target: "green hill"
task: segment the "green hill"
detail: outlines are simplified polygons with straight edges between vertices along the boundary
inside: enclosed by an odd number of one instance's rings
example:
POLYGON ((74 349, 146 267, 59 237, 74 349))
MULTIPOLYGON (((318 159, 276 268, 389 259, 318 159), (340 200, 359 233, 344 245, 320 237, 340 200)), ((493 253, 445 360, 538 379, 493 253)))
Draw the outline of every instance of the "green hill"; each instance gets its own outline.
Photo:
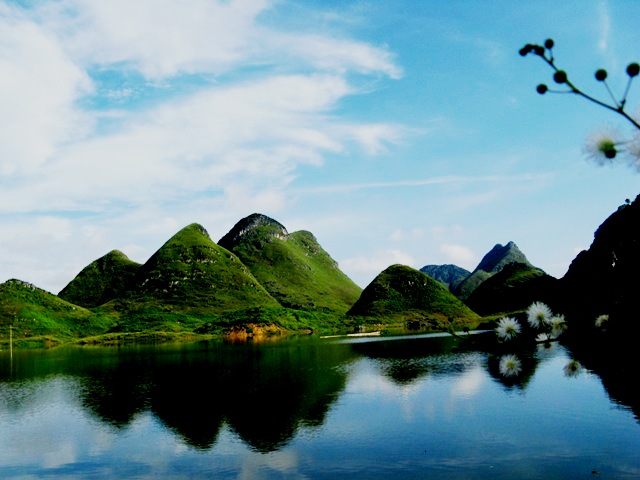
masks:
POLYGON ((444 285, 421 272, 407 266, 399 265, 392 265, 376 277, 364 290, 359 299, 349 311, 349 315, 408 321, 413 322, 417 321, 434 330, 448 330, 452 328, 458 328, 478 321, 479 317, 462 302, 451 293, 444 285))
POLYGON ((451 264, 445 264, 443 265, 427 265, 421 268, 420 271, 443 284, 453 293, 459 284, 471 274, 468 270, 451 264))
POLYGON ((340 270, 337 264, 319 244, 316 239, 310 232, 300 231, 289 234, 279 222, 260 214, 252 214, 239 222, 219 241, 219 245, 235 253, 267 291, 285 307, 302 310, 328 311, 340 313, 345 313, 356 301, 362 290, 340 270))
POLYGON ((28 342, 45 340, 51 336, 59 340, 68 339, 102 333, 108 329, 111 319, 97 315, 89 310, 70 303, 50 293, 23 281, 12 279, 0 285, 0 338, 6 341, 9 337, 9 330, 11 326, 14 342, 18 346, 28 342))
POLYGON ((242 308, 265 306, 276 307, 280 305, 260 284, 234 254, 214 243, 204 228, 197 224, 191 224, 177 233, 152 255, 150 259, 137 270, 130 294, 131 299, 137 301, 149 301, 173 305, 186 306, 215 313, 242 308))
POLYGON ((72 281, 59 292, 58 296, 66 301, 88 308, 97 307, 113 299, 125 297, 140 266, 141 265, 131 260, 123 253, 117 250, 113 250, 104 256, 96 260, 83 269, 72 281))
POLYGON ((507 313, 524 310, 535 301, 541 301, 552 306, 557 303, 557 296, 558 280, 550 276, 540 269, 524 263, 513 262, 504 266, 501 271, 488 278, 475 289, 465 302, 474 311, 482 315, 486 315, 502 313, 507 313))
POLYGON ((489 278, 500 271, 507 265, 511 263, 520 263, 531 266, 525 256, 519 249, 515 243, 510 241, 504 246, 500 244, 496 244, 483 258, 476 268, 469 276, 459 283, 453 291, 455 295, 464 300, 468 298, 477 287, 489 278))

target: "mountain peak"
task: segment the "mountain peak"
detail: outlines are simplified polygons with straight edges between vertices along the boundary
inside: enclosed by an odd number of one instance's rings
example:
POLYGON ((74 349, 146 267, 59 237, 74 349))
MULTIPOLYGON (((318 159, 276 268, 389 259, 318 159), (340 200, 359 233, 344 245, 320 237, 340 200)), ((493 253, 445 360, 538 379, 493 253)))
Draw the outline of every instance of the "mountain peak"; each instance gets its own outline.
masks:
POLYGON ((436 330, 436 325, 447 328, 452 327, 454 322, 460 319, 477 319, 477 315, 467 307, 439 282, 419 271, 407 266, 397 264, 389 267, 381 273, 365 288, 360 297, 349 311, 347 315, 382 317, 396 317, 404 319, 413 318, 436 330))
POLYGON ((346 312, 359 296, 361 289, 354 283, 339 269, 337 264, 320 245, 314 235, 307 231, 288 232, 280 223, 264 215, 253 214, 237 223, 217 244, 235 254, 272 296, 284 306, 289 308, 346 312))
POLYGON ((456 286, 454 293, 461 299, 467 299, 472 292, 477 287, 488 278, 501 271, 507 265, 514 263, 524 264, 529 267, 533 268, 524 255, 513 241, 509 241, 506 245, 497 244, 486 254, 473 272, 456 286))
POLYGON ((208 243, 211 239, 206 229, 201 225, 197 223, 193 223, 188 225, 180 230, 167 241, 165 245, 167 245, 173 242, 185 242, 189 244, 205 242, 208 243))
POLYGON ((125 294, 129 287, 129 283, 141 265, 131 260, 120 250, 113 250, 102 257, 92 262, 87 266, 68 284, 59 292, 58 296, 63 299, 86 308, 96 307, 125 294))
POLYGON ((476 269, 491 273, 496 273, 501 270, 504 265, 515 262, 530 265, 525 256, 513 241, 509 241, 506 245, 496 244, 483 258, 476 269))
POLYGON ((451 264, 445 264, 441 265, 427 265, 421 268, 420 271, 443 284, 451 291, 454 291, 458 284, 471 274, 471 272, 458 266, 451 264))
POLYGON ((288 236, 288 232, 284 226, 275 220, 265 215, 257 213, 253 213, 239 221, 230 231, 219 240, 218 244, 226 249, 231 250, 245 238, 260 231, 272 237, 278 238, 282 240, 286 240, 288 236))
POLYGON ((277 302, 273 299, 235 255, 213 242, 204 227, 194 222, 178 232, 155 252, 137 271, 131 290, 130 297, 140 300, 160 301, 185 307, 199 307, 206 304, 212 311, 221 311, 248 306, 278 306, 277 302))

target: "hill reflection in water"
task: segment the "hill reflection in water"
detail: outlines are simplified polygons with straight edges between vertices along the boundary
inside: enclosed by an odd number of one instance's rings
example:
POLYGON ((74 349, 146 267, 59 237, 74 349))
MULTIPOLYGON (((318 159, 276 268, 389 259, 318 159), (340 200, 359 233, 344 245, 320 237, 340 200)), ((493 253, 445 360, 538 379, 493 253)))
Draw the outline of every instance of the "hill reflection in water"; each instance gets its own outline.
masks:
POLYGON ((337 345, 330 346, 312 342, 287 341, 276 345, 229 345, 219 342, 209 342, 193 345, 124 348, 118 349, 64 349, 57 352, 20 352, 14 359, 13 380, 25 381, 57 375, 71 376, 80 383, 77 389, 81 404, 99 420, 119 429, 126 428, 136 416, 147 410, 151 412, 168 428, 194 447, 206 449, 214 445, 220 429, 225 421, 251 448, 265 452, 277 449, 288 441, 300 426, 310 427, 321 425, 330 404, 345 386, 346 374, 339 366, 354 357, 349 347, 337 345))
POLYGON ((447 472, 450 478, 514 478, 515 469, 501 465, 505 474, 492 477, 473 474, 481 466, 530 456, 529 462, 550 464, 528 478, 541 478, 558 468, 569 478, 584 466, 595 457, 599 442, 619 442, 619 450, 609 461, 625 471, 640 473, 640 462, 629 459, 628 451, 638 451, 640 430, 637 420, 638 396, 630 382, 622 382, 619 375, 599 378, 586 370, 583 376, 568 380, 561 371, 568 354, 561 346, 541 347, 521 354, 522 372, 515 378, 505 378, 498 370, 499 353, 476 348, 483 342, 467 342, 447 336, 432 338, 415 336, 402 339, 355 339, 343 340, 293 339, 265 345, 212 343, 111 348, 67 348, 48 351, 15 352, 12 361, 0 351, 0 477, 59 475, 74 477, 120 475, 154 479, 180 471, 179 475, 237 477, 248 464, 262 472, 312 477, 346 475, 386 478, 383 474, 410 477, 447 472), (629 422, 612 411, 601 386, 606 386, 621 414, 632 408, 637 417, 629 422), (558 446, 560 457, 549 460, 548 443, 558 446), (575 438, 566 438, 566 429, 583 432, 575 438), (615 415, 614 419, 603 420, 602 415, 615 415), (518 444, 526 450, 511 451, 518 444), (567 417, 567 425, 555 425, 567 417))

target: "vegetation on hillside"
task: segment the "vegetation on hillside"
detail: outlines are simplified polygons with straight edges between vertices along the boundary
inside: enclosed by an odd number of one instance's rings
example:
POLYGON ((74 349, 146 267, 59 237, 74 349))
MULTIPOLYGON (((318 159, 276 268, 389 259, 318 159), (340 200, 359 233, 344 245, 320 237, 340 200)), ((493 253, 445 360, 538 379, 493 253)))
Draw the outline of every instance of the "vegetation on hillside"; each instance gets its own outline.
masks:
POLYGON ((382 320, 386 323, 401 322, 409 322, 409 324, 435 331, 448 331, 476 325, 480 320, 478 315, 472 311, 439 282, 419 271, 405 265, 392 265, 380 274, 364 290, 359 299, 349 311, 348 315, 362 317, 371 317, 382 320))
POLYGON ((86 308, 97 307, 115 298, 120 298, 126 295, 140 266, 137 262, 131 261, 122 251, 114 250, 96 260, 83 269, 70 283, 59 292, 58 296, 67 301, 86 308))
POLYGON ((191 224, 180 231, 169 240, 144 264, 138 270, 128 296, 137 302, 156 304, 160 306, 170 305, 198 310, 204 309, 209 312, 218 313, 228 310, 256 306, 278 306, 278 304, 235 255, 213 242, 204 228, 197 224, 191 224))
POLYGON ((254 214, 240 221, 230 233, 220 240, 219 244, 235 253, 265 288, 282 306, 299 310, 306 310, 332 312, 343 314, 350 308, 360 295, 361 289, 340 270, 337 264, 319 244, 316 239, 310 232, 300 231, 289 234, 281 224, 263 215, 254 214))
POLYGON ((112 318, 70 303, 31 284, 18 280, 12 279, 0 285, 0 336, 6 343, 11 335, 15 346, 48 344, 63 341, 67 341, 73 338, 98 334, 107 331, 113 322, 112 318))
POLYGON ((244 219, 216 245, 202 226, 192 223, 173 236, 141 266, 115 250, 88 265, 57 296, 17 279, 0 285, 0 346, 7 343, 11 332, 16 346, 43 345, 72 341, 103 343, 133 339, 157 340, 223 334, 238 339, 259 336, 276 336, 294 332, 324 334, 396 327, 434 331, 448 331, 494 325, 500 314, 522 316, 527 304, 542 300, 560 309, 571 320, 578 317, 606 318, 598 332, 616 332, 629 323, 620 320, 632 312, 634 276, 639 262, 637 232, 628 226, 637 224, 639 199, 623 206, 600 226, 591 249, 578 255, 564 279, 556 280, 531 265, 513 243, 495 246, 475 272, 492 271, 464 303, 449 291, 445 285, 408 266, 392 265, 362 291, 342 272, 309 231, 289 233, 279 222, 257 214, 244 219))
POLYGON ((464 300, 468 298, 475 289, 489 278, 499 272, 508 264, 516 262, 531 266, 527 259, 514 242, 509 242, 505 245, 497 244, 486 254, 473 272, 458 284, 453 291, 455 295, 464 300))
POLYGON ((546 274, 543 270, 524 263, 513 262, 507 265, 499 272, 487 279, 476 288, 465 302, 472 310, 481 315, 492 315, 500 313, 508 313, 525 310, 530 304, 536 301, 543 301, 554 306, 557 302, 556 295, 558 280, 546 274))
POLYGON ((132 338, 154 340, 191 335, 231 334, 237 337, 259 334, 278 335, 294 332, 313 333, 329 333, 354 328, 344 314, 360 293, 360 289, 344 274, 309 232, 297 232, 290 235, 281 227, 286 236, 273 242, 277 235, 273 228, 278 223, 266 217, 266 226, 260 216, 252 235, 240 237, 237 249, 277 296, 273 296, 234 253, 213 242, 204 228, 197 224, 187 226, 172 237, 142 265, 132 261, 119 251, 112 251, 88 265, 56 296, 20 281, 10 281, 0 287, 0 344, 8 341, 10 328, 16 339, 30 339, 31 344, 53 341, 113 342, 132 338))

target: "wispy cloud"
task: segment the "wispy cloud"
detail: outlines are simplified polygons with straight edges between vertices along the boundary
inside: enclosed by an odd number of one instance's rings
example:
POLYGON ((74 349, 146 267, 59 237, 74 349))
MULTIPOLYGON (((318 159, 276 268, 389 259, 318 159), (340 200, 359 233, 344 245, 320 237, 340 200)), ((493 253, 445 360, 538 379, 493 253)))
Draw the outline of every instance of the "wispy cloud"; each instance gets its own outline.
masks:
MULTIPOLYGON (((0 1, 0 145, 0 215, 11 216, 12 229, 50 246, 64 231, 69 245, 80 246, 82 234, 94 218, 123 235, 146 217, 168 229, 188 213, 215 218, 222 209, 232 216, 252 206, 277 210, 286 205, 286 190, 301 165, 321 166, 327 154, 343 154, 355 150, 374 155, 403 137, 399 125, 372 120, 344 122, 336 111, 349 96, 371 92, 370 78, 398 79, 402 73, 389 50, 342 35, 329 35, 315 29, 294 30, 276 23, 265 23, 260 19, 275 3, 267 0, 191 1, 188 6, 171 0, 109 1, 60 0, 21 7, 0 1), (45 233, 49 228, 57 231, 55 239, 45 233)), ((10 253, 0 255, 4 275, 23 276, 13 270, 10 253)), ((0 238, 3 253, 21 249, 14 236, 0 238)), ((95 241, 89 250, 99 257, 102 241, 95 241)), ((104 239, 94 231, 88 237, 104 239)))
POLYGON ((541 180, 549 178, 551 174, 544 173, 538 174, 494 175, 468 176, 456 176, 456 175, 409 180, 384 182, 355 183, 349 184, 338 184, 326 185, 305 189, 305 192, 318 194, 336 192, 345 192, 370 189, 384 189, 441 185, 471 184, 484 183, 529 182, 535 180, 541 180))
POLYGON ((264 0, 235 0, 227 2, 200 0, 191 0, 188 6, 172 0, 140 1, 112 0, 108 2, 75 0, 64 0, 59 2, 42 4, 35 13, 46 28, 55 32, 74 58, 85 65, 97 65, 138 70, 150 79, 175 76, 183 72, 204 72, 221 74, 253 58, 262 31, 256 22, 256 17, 268 8, 271 2, 264 0))
POLYGON ((87 134, 92 124, 91 116, 75 107, 74 102, 82 96, 91 93, 92 85, 86 72, 70 59, 59 41, 16 8, 0 3, 0 111, 0 143, 2 147, 0 158, 0 176, 24 173, 32 173, 49 159, 64 144, 87 134))
POLYGON ((440 250, 445 256, 447 262, 455 265, 462 266, 466 268, 474 268, 471 266, 478 262, 477 260, 476 254, 469 248, 463 245, 451 244, 443 244, 440 246, 440 250))
POLYGON ((359 256, 341 261, 340 266, 344 269, 358 275, 358 277, 367 275, 374 276, 393 264, 412 265, 416 262, 412 256, 400 250, 394 249, 379 251, 370 256, 359 256))
POLYGON ((611 18, 609 4, 607 0, 601 0, 598 4, 598 8, 597 10, 599 22, 599 33, 597 46, 601 53, 605 53, 608 51, 610 42, 611 18))

